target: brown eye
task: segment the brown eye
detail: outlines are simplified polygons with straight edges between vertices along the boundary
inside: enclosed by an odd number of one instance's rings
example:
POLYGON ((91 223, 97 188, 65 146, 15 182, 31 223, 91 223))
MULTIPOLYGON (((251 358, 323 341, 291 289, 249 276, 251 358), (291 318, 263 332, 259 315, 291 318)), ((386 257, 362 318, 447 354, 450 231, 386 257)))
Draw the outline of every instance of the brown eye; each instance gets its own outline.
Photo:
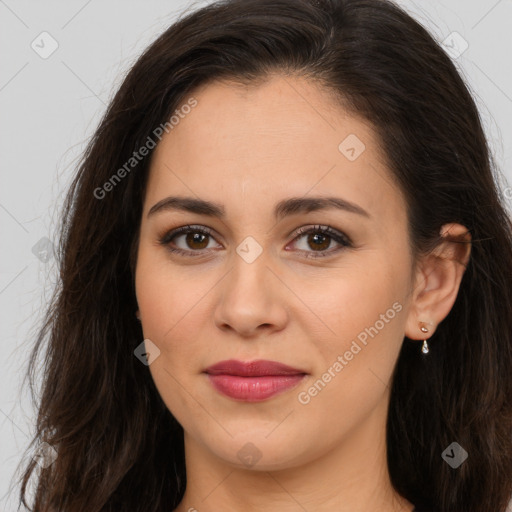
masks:
POLYGON ((312 234, 311 233, 307 235, 307 242, 309 247, 313 248, 313 250, 322 250, 328 248, 332 239, 328 235, 316 233, 312 234))
MULTIPOLYGON (((350 239, 343 233, 333 229, 329 226, 316 226, 310 227, 300 228, 297 232, 296 236, 292 243, 297 244, 299 240, 304 239, 304 243, 302 247, 298 247, 299 252, 304 252, 307 258, 314 258, 332 255, 347 247, 353 247, 350 239), (339 247, 332 250, 327 250, 335 244, 339 247)), ((170 231, 158 241, 167 248, 170 252, 186 256, 200 256, 215 247, 209 247, 209 243, 215 240, 210 229, 202 226, 193 226, 187 225, 170 231)))
POLYGON ((204 254, 204 250, 210 249, 213 247, 208 247, 209 243, 214 240, 210 230, 205 227, 188 225, 173 230, 164 235, 159 242, 166 247, 170 252, 184 255, 197 256, 204 254))
POLYGON ((315 226, 313 227, 307 227, 299 229, 298 234, 295 238, 293 243, 297 246, 298 250, 306 253, 306 257, 313 258, 328 256, 338 252, 344 248, 353 246, 350 239, 342 233, 335 230, 329 226, 315 226), (336 244, 342 247, 332 250, 326 250, 336 244), (302 244, 297 243, 300 239, 305 239, 302 244))
POLYGON ((202 233, 196 232, 198 233, 189 233, 185 235, 185 241, 189 248, 196 249, 205 249, 208 244, 208 239, 209 235, 202 233))

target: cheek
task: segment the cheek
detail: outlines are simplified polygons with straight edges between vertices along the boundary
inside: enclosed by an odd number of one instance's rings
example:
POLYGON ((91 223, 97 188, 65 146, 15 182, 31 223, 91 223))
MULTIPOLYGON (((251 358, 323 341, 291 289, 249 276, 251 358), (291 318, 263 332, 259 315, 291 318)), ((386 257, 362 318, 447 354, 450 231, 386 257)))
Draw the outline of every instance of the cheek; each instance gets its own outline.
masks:
POLYGON ((339 437, 339 429, 350 429, 368 415, 382 400, 390 385, 390 380, 403 338, 403 328, 405 321, 405 298, 406 283, 398 281, 398 276, 394 266, 379 263, 375 261, 370 272, 352 272, 339 281, 339 285, 326 288, 322 304, 317 303, 317 311, 321 311, 321 319, 330 328, 327 335, 318 336, 311 345, 309 354, 317 362, 314 373, 297 392, 299 411, 312 430, 322 429, 326 439, 339 437))
POLYGON ((214 273, 205 269, 202 276, 198 275, 198 269, 194 266, 177 268, 171 264, 163 251, 156 249, 148 245, 140 248, 136 274, 136 292, 138 304, 141 312, 144 337, 149 339, 158 346, 161 355, 151 366, 151 371, 161 366, 174 375, 187 375, 196 374, 201 371, 203 362, 208 360, 209 352, 212 348, 205 342, 204 323, 211 319, 213 314, 207 297, 219 279, 214 273))
MULTIPOLYGON (((362 359, 363 352, 383 352, 390 343, 395 344, 401 340, 399 334, 403 328, 405 315, 400 313, 405 310, 403 301, 407 284, 394 265, 379 258, 367 258, 365 267, 345 269, 342 274, 324 283, 318 282, 312 288, 303 283, 301 296, 315 313, 320 322, 322 333, 319 333, 315 343, 317 350, 326 364, 334 361, 337 356, 351 349, 355 340, 362 348, 353 359, 362 359), (370 344, 372 340, 382 340, 377 343, 370 344), (369 350, 371 344, 373 351, 369 350)), ((304 323, 303 328, 308 329, 304 323)), ((358 350, 356 345, 354 352, 358 350)))
POLYGON ((187 279, 186 273, 174 270, 162 248, 158 247, 152 247, 148 241, 141 243, 138 256, 135 281, 137 301, 141 311, 145 333, 163 341, 164 334, 172 330, 192 307, 194 299, 198 301, 201 295, 201 282, 187 279))
POLYGON ((202 300, 213 283, 209 283, 187 275, 187 273, 172 271, 171 265, 153 248, 140 248, 136 276, 136 292, 139 308, 142 314, 142 322, 144 337, 149 339, 160 349, 160 354, 148 367, 156 387, 166 406, 181 424, 187 426, 188 431, 194 431, 196 425, 204 421, 198 403, 193 398, 193 380, 201 370, 200 359, 205 356, 205 346, 200 350, 199 345, 202 338, 199 334, 200 326, 196 319, 200 316, 208 318, 207 313, 204 309, 206 301, 202 300))

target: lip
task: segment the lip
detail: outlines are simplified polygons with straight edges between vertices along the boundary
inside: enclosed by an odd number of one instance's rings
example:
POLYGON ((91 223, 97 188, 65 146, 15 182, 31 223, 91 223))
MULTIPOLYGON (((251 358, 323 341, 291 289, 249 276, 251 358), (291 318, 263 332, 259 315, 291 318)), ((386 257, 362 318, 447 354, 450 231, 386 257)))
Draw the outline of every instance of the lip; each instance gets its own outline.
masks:
POLYGON ((247 362, 235 360, 226 360, 215 364, 204 370, 208 377, 211 384, 218 392, 235 400, 250 402, 256 402, 266 400, 298 385, 307 374, 304 370, 295 368, 275 361, 259 360, 247 362))
POLYGON ((307 372, 301 369, 294 368, 279 362, 264 360, 258 360, 246 362, 236 360, 225 360, 217 363, 207 368, 204 372, 213 375, 218 375, 222 374, 235 376, 250 377, 276 376, 306 374, 307 372))

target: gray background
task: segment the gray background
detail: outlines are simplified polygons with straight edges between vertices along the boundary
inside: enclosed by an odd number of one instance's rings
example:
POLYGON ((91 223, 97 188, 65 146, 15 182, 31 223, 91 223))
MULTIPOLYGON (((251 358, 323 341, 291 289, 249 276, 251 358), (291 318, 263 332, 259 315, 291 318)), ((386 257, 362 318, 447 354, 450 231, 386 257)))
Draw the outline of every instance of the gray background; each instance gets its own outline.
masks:
MULTIPOLYGON (((26 388, 21 388, 23 374, 38 325, 56 279, 55 261, 51 253, 59 211, 77 159, 124 74, 142 50, 174 20, 178 13, 210 2, 204 1, 162 0, 140 1, 92 0, 52 1, 0 0, 0 44, 1 54, 0 77, 0 155, 2 163, 0 199, 1 252, 0 281, 1 345, 3 356, 0 361, 0 511, 16 511, 17 486, 11 487, 11 479, 32 434, 34 413, 26 388), (56 43, 58 49, 48 55, 56 43)), ((512 41, 509 21, 512 17, 512 0, 400 0, 401 4, 440 41, 445 41, 447 51, 460 53, 466 40, 468 47, 461 55, 452 55, 475 97, 497 162, 503 173, 502 186, 512 204, 512 189, 507 188, 506 179, 512 184, 512 71, 511 67, 512 41)))

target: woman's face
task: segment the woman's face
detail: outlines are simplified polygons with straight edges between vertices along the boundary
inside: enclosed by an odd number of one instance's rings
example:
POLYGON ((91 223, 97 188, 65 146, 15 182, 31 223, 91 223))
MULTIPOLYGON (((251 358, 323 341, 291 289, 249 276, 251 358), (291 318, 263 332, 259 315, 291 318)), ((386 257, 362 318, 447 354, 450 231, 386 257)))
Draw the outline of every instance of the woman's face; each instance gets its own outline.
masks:
POLYGON ((408 236, 405 201, 386 168, 370 125, 345 113, 326 93, 306 79, 276 76, 261 86, 245 87, 227 82, 216 82, 200 88, 191 95, 197 102, 164 136, 153 154, 143 211, 136 274, 136 291, 146 346, 153 357, 149 369, 164 402, 185 430, 187 443, 207 455, 231 464, 265 470, 297 466, 353 445, 348 442, 371 438, 383 444, 391 376, 402 344, 413 285, 412 262, 408 236), (215 372, 211 366, 226 360, 278 362, 293 369, 289 374, 270 364, 245 366, 224 364, 215 372), (192 225, 187 233, 168 234, 174 229, 192 225))

